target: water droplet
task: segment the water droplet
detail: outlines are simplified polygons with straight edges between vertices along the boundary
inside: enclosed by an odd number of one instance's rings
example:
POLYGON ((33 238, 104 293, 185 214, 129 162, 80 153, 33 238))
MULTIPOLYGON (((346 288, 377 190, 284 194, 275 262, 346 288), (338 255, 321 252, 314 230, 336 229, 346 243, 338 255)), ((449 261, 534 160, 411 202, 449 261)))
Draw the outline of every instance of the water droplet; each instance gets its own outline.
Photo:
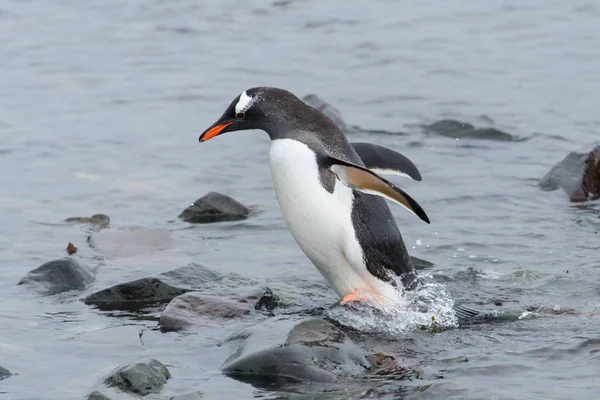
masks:
POLYGON ((423 242, 419 239, 417 239, 416 242, 416 244, 420 246, 422 243, 423 242))

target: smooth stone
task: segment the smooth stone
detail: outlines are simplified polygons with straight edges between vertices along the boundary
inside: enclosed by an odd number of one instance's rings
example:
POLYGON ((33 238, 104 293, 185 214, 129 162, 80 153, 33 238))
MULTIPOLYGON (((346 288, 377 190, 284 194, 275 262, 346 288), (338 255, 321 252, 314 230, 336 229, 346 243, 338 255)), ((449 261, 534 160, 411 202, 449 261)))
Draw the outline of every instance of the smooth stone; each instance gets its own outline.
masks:
POLYGON ((168 230, 164 228, 152 228, 130 227, 117 230, 104 230, 94 233, 89 237, 88 242, 90 246, 108 258, 129 257, 152 252, 166 250, 172 248, 175 243, 168 230))
POLYGON ((120 366, 107 377, 105 378, 104 383, 110 387, 116 387, 125 392, 131 393, 143 396, 153 393, 158 393, 172 376, 165 365, 154 359, 137 361, 136 363, 120 366))
POLYGON ((107 215, 103 214, 95 214, 90 217, 76 217, 66 218, 65 222, 73 224, 88 224, 95 228, 100 229, 108 227, 110 223, 110 219, 107 215))
POLYGON ((277 299, 269 288, 249 291, 245 293, 221 292, 217 295, 200 292, 188 292, 173 299, 164 310, 159 321, 159 325, 163 331, 173 331, 180 330, 192 325, 196 325, 210 321, 215 318, 224 319, 240 318, 250 313, 254 310, 271 310, 277 306, 277 299))
POLYGON ((187 222, 194 223, 208 223, 230 221, 242 220, 247 218, 250 212, 249 208, 230 197, 216 192, 211 192, 197 200, 190 206, 183 211, 178 217, 187 222))
POLYGON ((547 191, 562 189, 567 195, 572 202, 580 202, 590 200, 594 200, 600 198, 600 146, 597 146, 587 153, 571 152, 561 161, 553 166, 549 172, 540 180, 539 184, 541 189, 547 191))
POLYGON ((88 400, 112 400, 111 398, 101 392, 97 390, 96 390, 90 394, 87 399, 88 400))
POLYGON ((240 380, 256 384, 307 381, 320 382, 333 382, 341 377, 358 375, 372 368, 365 352, 336 327, 325 320, 296 316, 280 316, 270 318, 255 325, 238 331, 225 340, 224 345, 228 347, 231 354, 221 366, 222 373, 240 380))
POLYGON ((0 380, 6 379, 7 378, 11 376, 12 374, 9 370, 1 366, 0 367, 0 380))
POLYGON ((65 256, 65 258, 48 262, 31 271, 17 283, 20 285, 27 285, 33 288, 39 293, 47 295, 52 295, 71 290, 83 290, 96 279, 92 270, 73 259, 65 256))
POLYGON ((449 120, 441 120, 428 125, 422 126, 427 130, 443 136, 462 139, 481 139, 501 141, 512 141, 516 139, 510 134, 491 127, 485 128, 477 128, 470 124, 459 121, 447 119, 449 120))
POLYGON ((151 277, 143 278, 110 287, 92 294, 83 299, 86 304, 95 305, 104 310, 135 310, 149 306, 168 302, 178 296, 188 292, 204 288, 209 284, 219 280, 222 276, 198 264, 191 264, 151 277))

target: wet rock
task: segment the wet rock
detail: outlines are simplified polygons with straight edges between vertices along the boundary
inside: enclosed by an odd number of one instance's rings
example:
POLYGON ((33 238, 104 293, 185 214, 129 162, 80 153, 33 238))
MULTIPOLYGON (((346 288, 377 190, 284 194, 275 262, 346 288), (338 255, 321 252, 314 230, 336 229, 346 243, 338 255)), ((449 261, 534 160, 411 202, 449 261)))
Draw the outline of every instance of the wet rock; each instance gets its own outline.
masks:
POLYGON ((175 298, 168 304, 160 318, 159 325, 163 331, 173 331, 183 329, 188 326, 202 323, 207 318, 212 319, 216 318, 225 319, 239 318, 250 313, 254 310, 271 310, 277 306, 277 299, 269 288, 247 291, 241 294, 232 292, 228 293, 210 294, 199 292, 189 292, 175 298))
POLYGON ((93 228, 98 229, 107 228, 110 223, 110 219, 107 215, 103 214, 95 214, 90 217, 76 217, 66 218, 65 222, 73 224, 90 224, 93 228))
POLYGON ((73 255, 77 253, 78 249, 72 242, 69 242, 66 248, 68 255, 73 255))
POLYGON ((83 301, 89 305, 95 305, 104 310, 136 310, 149 306, 168 302, 176 297, 188 292, 204 288, 208 285, 220 279, 220 275, 198 264, 190 264, 183 267, 151 277, 142 278, 114 286, 89 295, 83 301))
POLYGON ((447 119, 449 120, 441 120, 428 125, 422 125, 426 130, 447 137, 462 139, 480 139, 500 141, 511 141, 516 139, 510 134, 491 127, 483 128, 477 128, 470 124, 459 121, 447 119))
POLYGON ((247 218, 250 211, 247 207, 228 196, 215 192, 210 192, 196 201, 178 216, 186 222, 195 223, 208 223, 230 221, 242 220, 247 218))
POLYGON ((325 115, 330 118, 333 122, 337 124, 339 128, 343 131, 350 129, 342 118, 339 110, 316 95, 314 94, 308 94, 301 99, 310 106, 318 110, 325 115))
POLYGON ((9 370, 1 366, 0 367, 0 380, 6 379, 7 378, 11 376, 12 374, 9 370))
POLYGON ((173 247, 175 243, 168 230, 163 228, 151 228, 130 227, 117 230, 105 230, 94 233, 89 237, 88 242, 92 248, 109 258, 125 257, 129 257, 151 252, 165 250, 173 247))
POLYGON ((47 295, 52 295, 71 290, 83 290, 95 280, 92 270, 71 258, 66 258, 50 261, 31 271, 17 283, 20 285, 27 285, 33 288, 39 293, 47 295))
POLYGON ((90 394, 87 399, 88 400, 112 400, 111 398, 101 392, 97 390, 96 390, 90 394))
POLYGON ((581 202, 600 198, 600 145, 594 148, 589 152, 585 153, 571 152, 561 161, 552 167, 552 169, 540 180, 539 184, 542 190, 549 191, 560 189, 564 191, 572 202, 581 202))
POLYGON ((143 396, 153 393, 158 393, 166 383, 171 376, 166 366, 154 359, 149 359, 126 365, 119 367, 108 376, 103 382, 110 387, 116 387, 123 391, 143 396))
POLYGON ((297 316, 281 316, 268 319, 256 325, 238 331, 225 340, 224 345, 229 347, 231 354, 221 367, 222 372, 234 378, 252 383, 312 381, 317 382, 333 382, 344 376, 351 376, 363 373, 372 367, 364 351, 348 338, 345 334, 332 324, 321 319, 315 319, 297 316))
POLYGON ((410 258, 415 269, 419 270, 431 268, 435 265, 434 264, 426 260, 418 258, 419 257, 410 256, 410 258))

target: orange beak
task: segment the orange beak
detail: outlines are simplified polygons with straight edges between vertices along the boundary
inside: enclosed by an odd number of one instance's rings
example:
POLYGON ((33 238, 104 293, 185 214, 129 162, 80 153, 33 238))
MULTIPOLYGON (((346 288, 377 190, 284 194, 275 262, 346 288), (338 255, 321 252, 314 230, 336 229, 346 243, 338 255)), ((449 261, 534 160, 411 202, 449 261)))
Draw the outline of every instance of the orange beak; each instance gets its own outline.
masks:
POLYGON ((234 122, 229 122, 215 126, 200 136, 199 141, 202 142, 209 140, 215 137, 220 134, 227 127, 233 123, 234 122))

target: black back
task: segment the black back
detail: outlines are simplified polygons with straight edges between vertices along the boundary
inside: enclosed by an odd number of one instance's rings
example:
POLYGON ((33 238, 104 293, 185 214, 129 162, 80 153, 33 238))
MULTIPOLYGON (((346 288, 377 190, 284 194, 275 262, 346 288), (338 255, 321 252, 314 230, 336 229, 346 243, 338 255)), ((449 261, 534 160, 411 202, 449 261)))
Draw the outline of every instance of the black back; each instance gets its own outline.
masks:
MULTIPOLYGON (((287 138, 303 142, 318 154, 323 153, 335 158, 362 166, 364 163, 338 127, 332 120, 314 108, 309 106, 291 93, 282 89, 266 87, 258 87, 245 91, 248 95, 256 99, 246 113, 254 128, 265 130, 272 140, 287 138)), ((385 200, 378 196, 366 194, 353 190, 354 195, 352 217, 357 239, 363 249, 364 261, 370 273, 382 280, 390 281, 390 274, 401 276, 406 286, 414 280, 414 269, 396 222, 385 200)), ((329 169, 321 167, 321 184, 332 193, 336 178, 329 169)), ((237 102, 236 98, 230 107, 234 107, 237 102)))

